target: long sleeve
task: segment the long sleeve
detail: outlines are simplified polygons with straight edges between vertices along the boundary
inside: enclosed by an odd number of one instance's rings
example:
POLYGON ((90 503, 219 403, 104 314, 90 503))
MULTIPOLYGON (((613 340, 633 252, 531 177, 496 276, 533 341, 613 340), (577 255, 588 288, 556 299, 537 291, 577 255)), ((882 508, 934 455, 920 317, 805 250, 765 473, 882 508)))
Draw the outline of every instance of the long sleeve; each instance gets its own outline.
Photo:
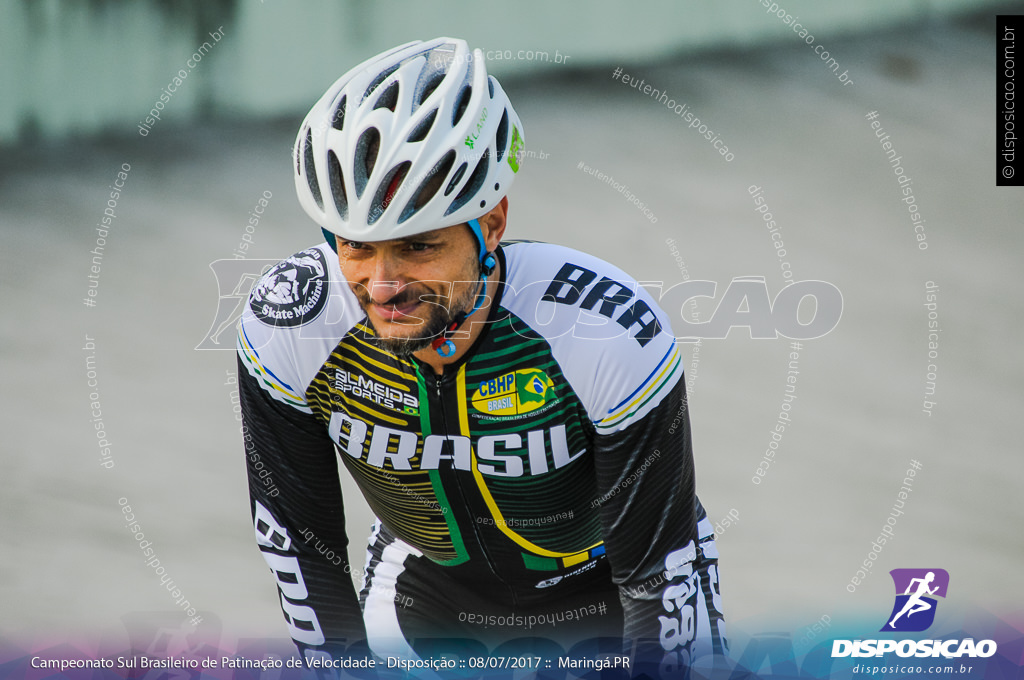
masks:
POLYGON ((291 635, 303 654, 310 650, 332 653, 366 636, 347 557, 347 540, 336 453, 324 427, 314 416, 269 397, 239 359, 238 378, 243 421, 243 436, 254 526, 258 547, 276 579, 281 605, 291 635))
POLYGON ((678 653, 680 663, 688 663, 690 647, 703 624, 697 617, 708 617, 703 601, 701 574, 695 567, 699 545, 695 504, 694 468, 684 380, 680 377, 673 388, 654 409, 622 431, 596 437, 595 460, 605 544, 614 582, 618 586, 624 613, 624 638, 651 643, 644 648, 667 655, 678 653))

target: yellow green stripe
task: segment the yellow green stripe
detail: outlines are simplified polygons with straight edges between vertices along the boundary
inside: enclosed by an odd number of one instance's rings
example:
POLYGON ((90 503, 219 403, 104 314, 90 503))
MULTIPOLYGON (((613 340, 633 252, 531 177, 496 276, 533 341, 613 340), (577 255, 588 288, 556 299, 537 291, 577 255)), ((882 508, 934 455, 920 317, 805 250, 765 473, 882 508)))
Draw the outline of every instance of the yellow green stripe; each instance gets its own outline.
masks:
MULTIPOLYGON (((496 527, 518 545, 538 555, 559 558, 571 557, 586 553, 591 549, 601 545, 600 541, 589 547, 584 551, 577 551, 572 553, 551 551, 536 545, 514 531, 510 529, 487 486, 482 474, 478 468, 475 452, 471 447, 471 465, 472 473, 483 498, 491 512, 496 527)), ((470 436, 466 403, 467 399, 465 368, 465 363, 459 370, 457 377, 457 396, 460 433, 465 436, 470 436)))
MULTIPOLYGON (((453 559, 436 562, 442 566, 454 566, 469 561, 469 556, 458 523, 455 518, 455 513, 445 493, 438 470, 427 470, 438 505, 447 510, 441 514, 447 525, 452 546, 456 554, 453 559)), ((417 382, 420 407, 419 412, 421 431, 424 439, 431 434, 429 406, 429 400, 423 377, 419 376, 417 382)))
MULTIPOLYGON (((377 367, 386 373, 390 373, 394 372, 394 368, 369 356, 358 349, 355 343, 352 345, 348 345, 346 349, 349 349, 360 358, 369 364, 377 367)), ((405 386, 400 383, 387 379, 377 374, 371 374, 375 379, 396 389, 403 390, 405 386)), ((380 351, 372 345, 353 336, 352 338, 356 343, 361 344, 375 351, 380 351)), ((365 366, 360 366, 365 372, 370 373, 365 366)))

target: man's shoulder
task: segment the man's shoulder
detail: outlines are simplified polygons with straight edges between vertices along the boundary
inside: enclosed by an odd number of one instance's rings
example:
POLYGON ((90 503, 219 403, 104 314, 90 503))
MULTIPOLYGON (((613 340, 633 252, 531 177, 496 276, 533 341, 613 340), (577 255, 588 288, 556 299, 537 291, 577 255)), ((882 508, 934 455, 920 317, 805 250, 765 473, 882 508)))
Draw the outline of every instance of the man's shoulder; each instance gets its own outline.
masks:
POLYGON ((682 375, 681 357, 672 332, 669 318, 645 288, 623 270, 597 257, 566 247, 540 243, 516 243, 505 249, 508 277, 501 304, 547 342, 564 375, 585 405, 600 433, 616 431, 641 418, 661 400, 682 375))
POLYGON ((563 333, 562 324, 571 323, 574 338, 630 339, 644 347, 657 335, 663 333, 671 335, 669 321, 652 296, 635 278, 617 266, 593 255, 568 247, 546 243, 523 241, 504 245, 508 271, 502 304, 521 316, 530 325, 548 326, 561 317, 564 322, 555 324, 563 333), (604 324, 602 318, 609 320, 610 324, 604 324))
POLYGON ((273 397, 303 408, 305 389, 342 338, 362 317, 359 306, 344 280, 336 257, 326 242, 290 255, 268 269, 254 284, 238 325, 238 352, 249 371, 273 397))
POLYGON ((612 272, 622 278, 631 279, 629 275, 613 264, 589 253, 567 246, 540 241, 528 240, 513 240, 500 243, 509 263, 510 273, 517 274, 524 272, 537 273, 552 269, 557 272, 565 263, 577 262, 586 264, 592 270, 612 272))

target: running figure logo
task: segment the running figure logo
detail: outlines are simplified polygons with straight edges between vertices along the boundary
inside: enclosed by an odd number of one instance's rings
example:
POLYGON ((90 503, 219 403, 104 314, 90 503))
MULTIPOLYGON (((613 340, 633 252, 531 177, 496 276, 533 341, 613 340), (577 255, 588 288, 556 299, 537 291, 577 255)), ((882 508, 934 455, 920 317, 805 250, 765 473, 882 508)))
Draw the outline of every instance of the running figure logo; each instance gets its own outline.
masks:
POLYGON ((935 617, 937 602, 932 595, 945 598, 950 577, 944 569, 934 569, 894 569, 890 573, 894 581, 896 592, 895 604, 888 621, 880 631, 921 632, 931 626, 935 617))

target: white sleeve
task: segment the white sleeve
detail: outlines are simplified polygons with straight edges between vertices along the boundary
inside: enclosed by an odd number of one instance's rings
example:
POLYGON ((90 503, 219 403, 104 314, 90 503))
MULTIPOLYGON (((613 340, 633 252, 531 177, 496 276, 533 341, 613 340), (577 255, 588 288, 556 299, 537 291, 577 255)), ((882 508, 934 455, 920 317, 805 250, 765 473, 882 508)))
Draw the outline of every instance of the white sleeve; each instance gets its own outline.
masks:
POLYGON ((363 316, 357 301, 345 283, 335 253, 325 243, 295 254, 268 270, 253 287, 238 326, 238 353, 242 363, 265 391, 275 399, 305 412, 310 412, 305 395, 306 389, 340 340, 363 316))
POLYGON ((571 386, 583 403, 598 432, 604 434, 620 431, 650 412, 665 396, 682 376, 682 360, 667 316, 650 294, 625 272, 595 257, 566 248, 540 243, 521 243, 507 249, 508 283, 501 303, 549 342, 554 356, 571 386))

